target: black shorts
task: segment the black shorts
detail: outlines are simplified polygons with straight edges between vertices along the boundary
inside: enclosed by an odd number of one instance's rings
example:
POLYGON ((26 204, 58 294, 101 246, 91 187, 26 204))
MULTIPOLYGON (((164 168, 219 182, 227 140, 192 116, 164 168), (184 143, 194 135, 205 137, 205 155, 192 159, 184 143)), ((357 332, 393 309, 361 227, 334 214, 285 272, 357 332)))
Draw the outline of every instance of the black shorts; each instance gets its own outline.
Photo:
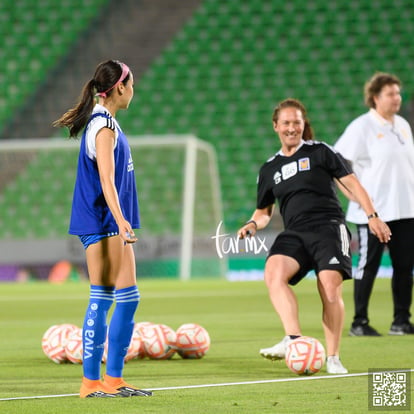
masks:
POLYGON ((351 235, 345 224, 338 224, 319 225, 317 228, 304 231, 300 231, 286 230, 278 235, 269 251, 268 258, 273 255, 280 254, 294 258, 300 264, 300 271, 289 280, 289 284, 294 285, 298 283, 312 269, 317 274, 322 270, 336 270, 340 272, 344 280, 352 278, 352 260, 350 248, 351 235))

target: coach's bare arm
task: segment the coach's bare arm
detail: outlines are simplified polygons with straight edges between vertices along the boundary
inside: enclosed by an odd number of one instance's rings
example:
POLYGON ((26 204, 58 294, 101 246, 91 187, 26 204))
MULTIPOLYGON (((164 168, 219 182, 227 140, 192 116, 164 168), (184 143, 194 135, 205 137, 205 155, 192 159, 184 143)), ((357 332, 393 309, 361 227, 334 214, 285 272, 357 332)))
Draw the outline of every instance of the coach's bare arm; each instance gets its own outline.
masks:
POLYGON ((368 225, 372 233, 377 236, 382 243, 387 243, 391 237, 391 232, 387 224, 382 221, 376 212, 375 208, 370 197, 358 179, 354 174, 350 174, 339 179, 340 184, 349 192, 353 200, 360 204, 361 207, 367 215, 368 221, 368 225))
POLYGON ((256 209, 251 218, 245 225, 238 230, 238 235, 241 240, 248 236, 254 236, 258 230, 265 228, 269 223, 273 215, 274 210, 275 206, 273 204, 261 209, 256 209))

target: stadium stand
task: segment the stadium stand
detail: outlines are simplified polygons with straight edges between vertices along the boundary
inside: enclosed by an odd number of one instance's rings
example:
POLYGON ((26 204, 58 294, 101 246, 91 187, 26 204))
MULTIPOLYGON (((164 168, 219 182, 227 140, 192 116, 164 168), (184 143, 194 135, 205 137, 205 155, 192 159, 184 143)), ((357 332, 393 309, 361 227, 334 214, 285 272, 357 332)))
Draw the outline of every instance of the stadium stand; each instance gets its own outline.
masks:
POLYGON ((0 78, 0 83, 2 90, 0 101, 0 125, 5 126, 19 111, 26 101, 32 96, 34 92, 52 73, 56 65, 68 52, 75 41, 93 22, 95 17, 99 14, 100 8, 108 4, 108 0, 61 0, 57 2, 53 0, 41 0, 37 1, 25 0, 2 0, 0 4, 0 58, 3 63, 0 78))
POLYGON ((260 164, 279 148, 277 139, 272 130, 271 116, 274 105, 289 95, 301 99, 306 105, 318 139, 333 143, 350 120, 363 111, 362 86, 366 79, 376 70, 393 72, 399 75, 405 83, 404 97, 407 102, 411 99, 414 83, 411 75, 414 63, 410 40, 414 34, 414 6, 409 1, 399 0, 395 2, 375 1, 326 2, 322 0, 284 2, 280 1, 266 2, 255 0, 249 2, 206 0, 139 81, 137 93, 144 105, 136 105, 125 115, 124 126, 134 133, 190 132, 213 143, 218 150, 224 198, 225 216, 228 227, 235 229, 254 210, 255 178, 260 164))

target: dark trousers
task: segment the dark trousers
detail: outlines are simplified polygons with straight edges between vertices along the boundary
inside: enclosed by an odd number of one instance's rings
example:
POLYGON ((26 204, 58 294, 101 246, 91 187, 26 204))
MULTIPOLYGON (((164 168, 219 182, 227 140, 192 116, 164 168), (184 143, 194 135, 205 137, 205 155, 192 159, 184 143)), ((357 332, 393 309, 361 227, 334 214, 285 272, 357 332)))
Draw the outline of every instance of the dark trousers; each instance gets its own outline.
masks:
MULTIPOLYGON (((410 316, 410 309, 412 301, 413 279, 414 255, 414 219, 405 219, 387 222, 392 232, 391 240, 387 245, 391 260, 393 271, 391 283, 394 310, 393 317, 393 322, 398 325, 409 322, 410 316)), ((358 268, 354 278, 354 298, 355 312, 353 326, 369 322, 368 313, 368 306, 375 279, 380 265, 382 255, 386 245, 379 242, 376 236, 371 233, 367 225, 358 225, 359 255, 358 268)))

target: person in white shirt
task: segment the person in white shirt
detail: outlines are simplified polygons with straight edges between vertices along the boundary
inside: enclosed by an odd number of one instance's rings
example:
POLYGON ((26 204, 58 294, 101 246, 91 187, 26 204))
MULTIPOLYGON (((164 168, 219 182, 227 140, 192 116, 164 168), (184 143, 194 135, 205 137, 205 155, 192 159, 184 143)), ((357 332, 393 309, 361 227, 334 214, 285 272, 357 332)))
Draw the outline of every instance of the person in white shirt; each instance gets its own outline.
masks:
MULTIPOLYGON (((410 309, 412 301, 414 257, 414 147, 412 131, 408 122, 397 114, 401 106, 401 81, 394 75, 380 72, 374 74, 364 87, 365 104, 370 108, 368 112, 358 117, 350 123, 334 146, 343 157, 352 163, 354 171, 374 202, 379 216, 387 223, 392 232, 392 237, 387 244, 391 260, 393 272, 392 277, 393 318, 389 334, 394 335, 414 334, 414 326, 410 321, 410 309)), ((354 336, 380 336, 377 330, 369 325, 368 310, 369 301, 385 247, 369 230, 367 217, 359 205, 351 199, 347 213, 346 220, 357 225, 359 245, 359 254, 357 270, 354 276, 354 296, 355 314, 349 335, 354 336)))

